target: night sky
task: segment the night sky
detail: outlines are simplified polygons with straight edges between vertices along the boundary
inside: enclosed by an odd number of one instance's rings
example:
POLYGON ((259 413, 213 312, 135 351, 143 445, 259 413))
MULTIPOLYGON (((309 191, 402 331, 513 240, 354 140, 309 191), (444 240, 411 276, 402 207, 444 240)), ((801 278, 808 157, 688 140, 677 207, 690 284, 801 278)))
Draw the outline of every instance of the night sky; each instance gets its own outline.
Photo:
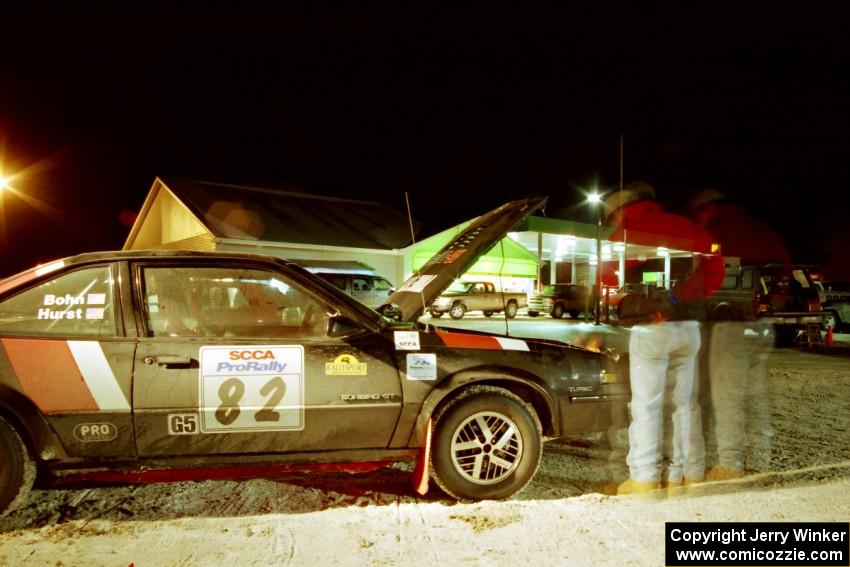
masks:
POLYGON ((409 192, 414 216, 430 232, 476 215, 503 202, 531 194, 550 194, 547 215, 591 221, 581 188, 615 188, 619 178, 619 135, 625 138, 625 178, 651 181, 669 209, 681 208, 693 189, 713 185, 739 200, 782 233, 798 262, 847 267, 845 236, 850 215, 850 38, 843 13, 802 11, 602 12, 588 2, 566 14, 421 12, 414 15, 342 12, 332 14, 218 13, 0 13, 0 166, 6 175, 24 172, 11 183, 26 199, 4 192, 0 276, 61 256, 84 251, 120 248, 128 232, 127 217, 139 209, 156 175, 302 190, 313 193, 379 201, 404 210, 404 191, 409 192))

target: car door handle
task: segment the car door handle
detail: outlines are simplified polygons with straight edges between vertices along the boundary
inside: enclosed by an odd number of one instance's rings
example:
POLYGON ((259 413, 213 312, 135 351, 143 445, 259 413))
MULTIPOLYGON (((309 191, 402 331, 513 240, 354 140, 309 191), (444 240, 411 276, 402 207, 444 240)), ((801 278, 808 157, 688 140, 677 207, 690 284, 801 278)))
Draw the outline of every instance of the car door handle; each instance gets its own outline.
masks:
POLYGON ((145 363, 149 365, 157 364, 157 365, 165 367, 186 367, 191 366, 193 359, 188 356, 170 355, 161 355, 154 358, 149 357, 145 358, 145 363))

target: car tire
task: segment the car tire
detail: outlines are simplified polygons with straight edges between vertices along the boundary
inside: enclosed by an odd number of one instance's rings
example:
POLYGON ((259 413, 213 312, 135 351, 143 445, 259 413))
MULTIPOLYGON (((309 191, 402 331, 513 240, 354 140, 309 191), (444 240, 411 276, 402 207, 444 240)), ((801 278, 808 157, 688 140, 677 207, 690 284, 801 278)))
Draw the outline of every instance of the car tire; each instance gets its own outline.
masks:
POLYGON ((466 312, 466 308, 464 304, 458 302, 453 305, 449 311, 450 317, 455 320, 459 320, 463 318, 463 317, 466 312))
POLYGON ((734 321, 739 319, 737 312, 734 308, 729 305, 719 305, 715 310, 714 317, 712 317, 716 320, 723 321, 734 321))
POLYGON ((444 406, 434 417, 435 428, 431 456, 431 475, 443 491, 456 499, 503 499, 511 496, 527 485, 538 469, 542 453, 542 428, 534 410, 517 396, 501 388, 490 386, 472 386, 444 406))
POLYGON ((507 318, 511 319, 515 318, 517 314, 518 308, 517 302, 512 300, 513 301, 509 301, 506 307, 505 312, 507 318))
POLYGON ((539 312, 537 311, 528 311, 528 315, 531 317, 537 317, 539 314, 539 312))
POLYGON ((560 319, 564 316, 564 308, 562 303, 556 303, 553 307, 551 311, 551 315, 553 318, 560 319))
POLYGON ((433 308, 429 308, 429 312, 432 317, 435 318, 440 318, 445 313, 437 310, 432 307, 433 308))
POLYGON ((487 311, 483 311, 483 315, 486 317, 491 317, 494 313, 494 311, 493 311, 485 310, 487 311))
POLYGON ((13 426, 4 418, 0 415, 0 517, 4 516, 11 511, 27 497, 36 476, 36 467, 24 442, 13 426))
POLYGON ((580 315, 580 311, 576 310, 573 310, 569 312, 571 318, 574 319, 578 319, 580 315))

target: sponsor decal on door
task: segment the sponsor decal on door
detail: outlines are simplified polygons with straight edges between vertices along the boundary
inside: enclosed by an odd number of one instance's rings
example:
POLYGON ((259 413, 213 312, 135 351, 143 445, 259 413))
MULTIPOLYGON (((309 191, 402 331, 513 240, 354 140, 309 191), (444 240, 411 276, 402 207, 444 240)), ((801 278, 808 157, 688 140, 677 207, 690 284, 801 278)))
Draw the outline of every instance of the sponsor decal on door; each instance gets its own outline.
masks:
POLYGON ((302 346, 238 346, 200 347, 200 398, 201 431, 205 433, 250 432, 285 430, 301 430, 304 426, 304 350, 302 346))

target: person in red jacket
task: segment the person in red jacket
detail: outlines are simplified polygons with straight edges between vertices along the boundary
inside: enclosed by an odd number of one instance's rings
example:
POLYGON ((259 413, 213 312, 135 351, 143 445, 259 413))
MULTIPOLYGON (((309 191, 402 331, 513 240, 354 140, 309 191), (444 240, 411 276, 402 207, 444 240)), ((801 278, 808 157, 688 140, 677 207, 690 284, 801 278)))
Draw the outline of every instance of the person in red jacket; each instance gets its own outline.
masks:
POLYGON ((704 300, 721 285, 724 270, 722 259, 712 252, 712 239, 709 233, 688 218, 666 212, 656 199, 653 188, 644 182, 634 182, 605 200, 609 224, 616 227, 608 240, 652 247, 692 251, 693 255, 689 270, 679 275, 672 289, 660 290, 653 294, 628 294, 620 303, 620 324, 631 324, 629 355, 631 382, 631 423, 629 427, 629 451, 627 459, 630 477, 618 487, 617 494, 642 493, 662 486, 662 453, 664 393, 669 381, 672 388, 673 415, 672 454, 664 484, 671 487, 680 486, 686 482, 703 480, 705 461, 695 375, 697 354, 701 343, 699 322, 704 316, 704 300))

